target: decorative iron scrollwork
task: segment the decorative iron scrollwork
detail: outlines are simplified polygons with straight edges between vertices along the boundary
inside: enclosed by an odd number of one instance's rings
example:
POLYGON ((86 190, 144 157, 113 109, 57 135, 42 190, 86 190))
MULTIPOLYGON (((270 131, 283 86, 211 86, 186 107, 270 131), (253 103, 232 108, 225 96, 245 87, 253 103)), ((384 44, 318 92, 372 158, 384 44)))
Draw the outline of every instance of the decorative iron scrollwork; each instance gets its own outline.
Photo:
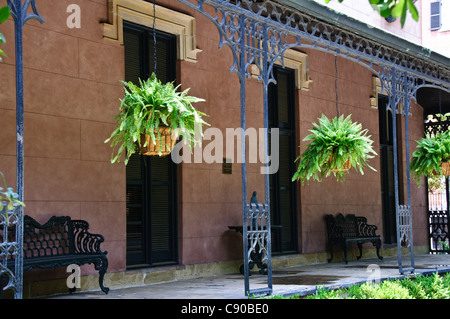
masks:
POLYGON ((410 206, 406 205, 399 205, 398 210, 398 217, 397 222, 400 242, 405 244, 408 247, 412 246, 411 245, 412 234, 411 219, 411 210, 410 206))
POLYGON ((22 267, 21 261, 22 255, 19 243, 16 241, 17 233, 20 229, 19 226, 22 220, 22 214, 23 210, 18 206, 12 211, 7 211, 6 206, 1 205, 2 209, 0 212, 0 237, 1 241, 0 246, 0 283, 3 284, 6 280, 6 285, 0 288, 4 290, 11 289, 13 290, 15 295, 22 291, 22 282, 21 277, 17 277, 18 267, 22 267), (14 270, 8 269, 8 262, 12 260, 18 261, 14 270))
POLYGON ((449 212, 442 210, 438 210, 436 211, 429 211, 430 240, 430 251, 433 253, 450 253, 450 225, 449 212))
POLYGON ((260 268, 260 273, 267 274, 267 263, 269 260, 270 252, 268 248, 268 239, 270 235, 269 227, 269 212, 268 205, 250 203, 248 206, 248 212, 247 216, 248 220, 248 229, 246 233, 248 242, 247 258, 248 258, 251 270, 255 264, 260 268))

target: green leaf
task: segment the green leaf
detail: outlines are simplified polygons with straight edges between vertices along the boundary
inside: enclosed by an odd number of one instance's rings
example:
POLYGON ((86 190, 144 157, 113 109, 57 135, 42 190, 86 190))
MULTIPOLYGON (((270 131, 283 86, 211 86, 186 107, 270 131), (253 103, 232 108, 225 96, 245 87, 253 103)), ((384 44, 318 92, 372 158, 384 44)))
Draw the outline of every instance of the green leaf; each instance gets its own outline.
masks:
POLYGON ((405 0, 398 0, 398 1, 392 8, 391 13, 394 18, 399 17, 401 16, 404 8, 406 8, 406 5, 405 0))
POLYGON ((0 8, 0 23, 2 23, 4 22, 9 18, 10 14, 10 10, 8 6, 3 6, 5 7, 0 8))
POLYGON ((416 21, 420 20, 419 19, 419 14, 417 9, 415 5, 414 4, 413 0, 407 0, 407 5, 408 9, 411 14, 412 18, 416 21))

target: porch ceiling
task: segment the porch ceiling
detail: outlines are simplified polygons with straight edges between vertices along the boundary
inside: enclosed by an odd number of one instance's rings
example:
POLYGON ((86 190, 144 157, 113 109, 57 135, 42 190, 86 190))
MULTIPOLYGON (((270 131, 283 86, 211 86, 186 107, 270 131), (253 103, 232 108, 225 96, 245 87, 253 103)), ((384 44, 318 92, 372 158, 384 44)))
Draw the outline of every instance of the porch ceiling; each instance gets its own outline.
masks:
POLYGON ((438 88, 428 87, 423 87, 418 90, 416 98, 417 98, 417 103, 423 107, 425 115, 431 114, 444 113, 450 112, 450 93, 447 92, 438 88))

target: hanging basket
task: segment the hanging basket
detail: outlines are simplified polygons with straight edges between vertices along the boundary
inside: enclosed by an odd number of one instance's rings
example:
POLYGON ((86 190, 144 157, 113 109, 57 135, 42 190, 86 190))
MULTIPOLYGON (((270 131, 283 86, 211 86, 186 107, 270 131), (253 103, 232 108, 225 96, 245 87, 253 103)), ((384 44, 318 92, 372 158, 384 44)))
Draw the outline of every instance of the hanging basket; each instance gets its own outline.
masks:
POLYGON ((450 176, 450 162, 448 161, 442 161, 441 163, 442 173, 443 174, 441 174, 435 170, 433 170, 432 175, 437 176, 450 176))
POLYGON ((140 146, 140 150, 143 155, 152 156, 156 155, 161 156, 166 156, 170 154, 176 142, 176 137, 172 138, 172 134, 173 130, 169 127, 164 126, 160 126, 158 130, 155 129, 154 132, 156 139, 155 144, 150 134, 141 134, 140 146), (161 139, 158 138, 158 131, 161 135, 161 139), (162 147, 160 143, 160 142, 162 142, 162 147))
MULTIPOLYGON (((342 167, 333 169, 331 171, 335 172, 344 171, 348 171, 351 167, 351 163, 350 159, 347 159, 347 160, 343 165, 342 167)), ((333 161, 333 159, 331 155, 329 159, 329 162, 330 166, 333 161)))
POLYGON ((450 176, 450 162, 446 161, 444 162, 442 162, 441 165, 442 171, 444 176, 450 176))

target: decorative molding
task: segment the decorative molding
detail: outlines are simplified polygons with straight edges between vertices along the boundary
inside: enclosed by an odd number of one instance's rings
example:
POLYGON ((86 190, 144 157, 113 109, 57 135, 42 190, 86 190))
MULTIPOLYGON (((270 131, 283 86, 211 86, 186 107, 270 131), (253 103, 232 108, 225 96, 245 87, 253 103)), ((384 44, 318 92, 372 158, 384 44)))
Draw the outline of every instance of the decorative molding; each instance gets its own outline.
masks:
MULTIPOLYGON (((300 90, 309 91, 309 85, 312 81, 309 75, 309 56, 305 53, 291 49, 287 49, 284 54, 284 58, 283 62, 284 66, 295 71, 295 85, 296 89, 300 90)), ((260 74, 259 68, 255 65, 251 65, 251 70, 252 78, 257 78, 260 74)), ((274 64, 283 65, 278 59, 274 64)))
MULTIPOLYGON (((297 89, 308 91, 309 89, 309 85, 312 81, 309 75, 309 57, 307 54, 291 49, 287 49, 284 55, 284 66, 295 70, 295 85, 297 89)), ((282 63, 276 62, 277 65, 282 63)))
POLYGON ((370 96, 370 100, 371 108, 378 109, 378 94, 380 94, 382 89, 381 86, 381 82, 378 76, 372 76, 372 95, 370 96))
MULTIPOLYGON (((182 61, 197 62, 197 53, 202 51, 196 47, 196 25, 195 18, 185 14, 157 5, 155 5, 155 10, 156 14, 155 25, 156 29, 167 33, 176 35, 177 39, 177 59, 182 61)), ((103 24, 104 28, 104 38, 119 44, 123 44, 123 21, 134 23, 148 27, 153 28, 154 12, 153 3, 140 0, 108 0, 108 22, 103 24)))

